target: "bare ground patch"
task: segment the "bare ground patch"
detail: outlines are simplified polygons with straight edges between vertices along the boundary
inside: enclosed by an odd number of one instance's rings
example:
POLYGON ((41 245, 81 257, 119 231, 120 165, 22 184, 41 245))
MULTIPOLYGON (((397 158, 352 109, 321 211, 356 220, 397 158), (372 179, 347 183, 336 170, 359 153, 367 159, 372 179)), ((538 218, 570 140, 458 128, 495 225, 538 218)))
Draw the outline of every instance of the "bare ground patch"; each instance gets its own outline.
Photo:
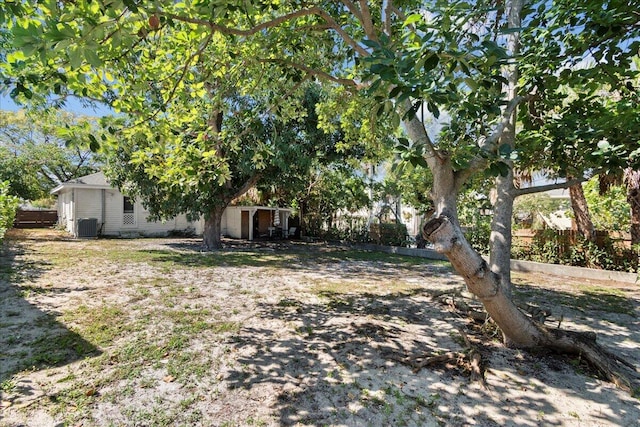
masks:
MULTIPOLYGON (((0 267, 0 426, 109 425, 150 426, 402 425, 491 426, 633 426, 640 417, 640 402, 598 378, 579 360, 504 348, 496 341, 477 342, 485 368, 486 389, 471 381, 458 364, 427 366, 416 372, 402 360, 419 360, 429 354, 466 351, 461 331, 472 334, 479 326, 449 309, 438 295, 463 286, 446 264, 396 256, 358 252, 320 245, 287 244, 253 245, 232 242, 220 253, 201 252, 198 239, 68 240, 55 233, 20 232, 4 245, 0 267)), ((600 340, 638 366, 640 362, 640 294, 638 286, 582 282, 544 277, 518 276, 517 296, 552 312, 547 320, 578 330, 596 330, 600 340)))

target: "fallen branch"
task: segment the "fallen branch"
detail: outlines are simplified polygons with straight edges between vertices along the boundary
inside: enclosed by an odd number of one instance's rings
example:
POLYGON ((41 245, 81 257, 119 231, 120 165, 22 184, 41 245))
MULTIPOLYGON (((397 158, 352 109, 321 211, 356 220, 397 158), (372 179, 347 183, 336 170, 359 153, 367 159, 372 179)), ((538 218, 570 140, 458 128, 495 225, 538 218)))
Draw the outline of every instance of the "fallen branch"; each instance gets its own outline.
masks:
POLYGON ((463 339, 468 350, 468 355, 470 367, 471 377, 472 382, 479 382, 484 389, 488 388, 485 380, 484 373, 482 366, 482 358, 480 353, 474 345, 472 344, 467 335, 462 329, 463 328, 458 328, 458 330, 463 339))

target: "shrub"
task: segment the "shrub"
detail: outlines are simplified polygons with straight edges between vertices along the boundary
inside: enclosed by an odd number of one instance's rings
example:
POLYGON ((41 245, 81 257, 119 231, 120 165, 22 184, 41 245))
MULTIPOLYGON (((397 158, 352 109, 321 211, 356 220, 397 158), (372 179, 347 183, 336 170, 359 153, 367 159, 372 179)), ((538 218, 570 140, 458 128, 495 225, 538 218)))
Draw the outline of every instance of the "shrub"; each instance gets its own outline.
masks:
POLYGON ((490 251, 489 249, 491 230, 489 221, 483 221, 481 220, 476 223, 474 227, 466 228, 464 232, 465 237, 469 243, 475 250, 484 255, 488 255, 490 251))
POLYGON ((382 223, 378 224, 370 224, 370 236, 373 241, 378 244, 392 246, 408 246, 407 231, 406 225, 393 223, 382 223))
POLYGON ((595 243, 588 241, 581 236, 573 236, 569 233, 563 233, 552 230, 538 230, 529 246, 514 246, 512 253, 512 258, 516 259, 540 262, 619 271, 638 272, 638 259, 639 247, 625 248, 607 236, 600 236, 595 243))
POLYGON ((0 242, 2 241, 7 230, 12 227, 19 204, 19 199, 16 197, 8 194, 9 190, 9 183, 5 181, 0 183, 0 242))

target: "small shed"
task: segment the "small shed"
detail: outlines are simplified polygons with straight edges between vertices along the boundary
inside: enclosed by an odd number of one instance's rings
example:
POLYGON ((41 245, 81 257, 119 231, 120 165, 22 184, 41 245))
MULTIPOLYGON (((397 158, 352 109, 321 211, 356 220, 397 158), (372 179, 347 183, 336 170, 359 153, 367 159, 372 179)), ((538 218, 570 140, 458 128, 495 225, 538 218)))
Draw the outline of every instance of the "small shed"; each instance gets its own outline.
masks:
POLYGON ((53 189, 51 193, 58 196, 57 206, 58 214, 58 224, 65 229, 75 237, 118 236, 124 237, 131 236, 163 236, 173 232, 181 232, 202 233, 199 222, 189 222, 184 215, 178 216, 168 221, 151 221, 147 220, 149 213, 139 201, 135 201, 110 185, 102 172, 96 173, 65 182, 53 189))
POLYGON ((223 214, 222 227, 222 234, 229 237, 243 239, 252 240, 260 238, 276 238, 281 237, 285 238, 289 237, 289 219, 291 215, 291 209, 275 207, 255 206, 228 206, 223 214))
MULTIPOLYGON (((148 221, 149 213, 139 201, 134 201, 109 184, 103 172, 99 172, 62 183, 50 192, 58 197, 57 208, 59 225, 76 237, 117 236, 122 237, 145 236, 165 236, 173 232, 181 232, 201 235, 204 228, 204 220, 188 221, 184 214, 167 221, 148 221)), ((291 210, 286 208, 257 206, 229 206, 223 214, 221 222, 222 235, 233 238, 252 240, 262 238, 288 237, 289 231, 288 224, 291 210)))

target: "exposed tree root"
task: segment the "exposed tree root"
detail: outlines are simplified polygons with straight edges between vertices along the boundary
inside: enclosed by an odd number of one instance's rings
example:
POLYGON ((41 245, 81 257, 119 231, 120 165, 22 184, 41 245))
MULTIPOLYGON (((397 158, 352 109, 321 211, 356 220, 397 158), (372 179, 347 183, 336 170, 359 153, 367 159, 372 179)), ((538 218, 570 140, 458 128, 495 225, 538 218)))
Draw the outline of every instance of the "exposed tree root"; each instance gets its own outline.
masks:
MULTIPOLYGON (((559 329, 561 319, 556 329, 545 327, 544 322, 549 315, 540 309, 537 316, 530 312, 530 307, 519 308, 514 301, 502 282, 503 277, 493 269, 466 240, 454 213, 451 218, 441 213, 423 225, 423 237, 434 245, 435 250, 447 256, 456 272, 462 276, 468 289, 478 300, 503 334, 503 341, 508 345, 528 350, 549 349, 562 353, 576 354, 591 364, 608 380, 634 395, 640 394, 640 375, 637 368, 630 366, 597 344, 595 333, 580 333, 559 329)), ((447 212, 443 207, 442 212, 447 212)))
POLYGON ((631 364, 617 355, 613 354, 602 347, 596 341, 596 334, 591 332, 585 333, 570 331, 559 329, 549 329, 544 327, 543 332, 547 334, 549 341, 543 345, 559 352, 579 355, 583 359, 596 369, 604 378, 624 390, 637 397, 640 392, 640 372, 631 364))
POLYGON ((477 349, 471 342, 465 332, 461 329, 459 329, 460 334, 466 346, 464 351, 451 351, 443 353, 430 353, 420 357, 400 357, 394 354, 388 354, 387 357, 391 359, 411 367, 414 373, 418 373, 423 368, 436 365, 444 365, 451 368, 459 368, 466 372, 469 372, 471 381, 480 383, 483 388, 488 388, 484 376, 484 370, 481 353, 477 349))
POLYGON ((475 382, 476 381, 481 383, 484 388, 487 388, 487 386, 484 375, 484 371, 482 365, 482 360, 480 352, 477 349, 471 342, 465 332, 459 327, 459 332, 463 339, 467 347, 468 351, 467 355, 468 355, 470 367, 471 376, 471 380, 475 382))

